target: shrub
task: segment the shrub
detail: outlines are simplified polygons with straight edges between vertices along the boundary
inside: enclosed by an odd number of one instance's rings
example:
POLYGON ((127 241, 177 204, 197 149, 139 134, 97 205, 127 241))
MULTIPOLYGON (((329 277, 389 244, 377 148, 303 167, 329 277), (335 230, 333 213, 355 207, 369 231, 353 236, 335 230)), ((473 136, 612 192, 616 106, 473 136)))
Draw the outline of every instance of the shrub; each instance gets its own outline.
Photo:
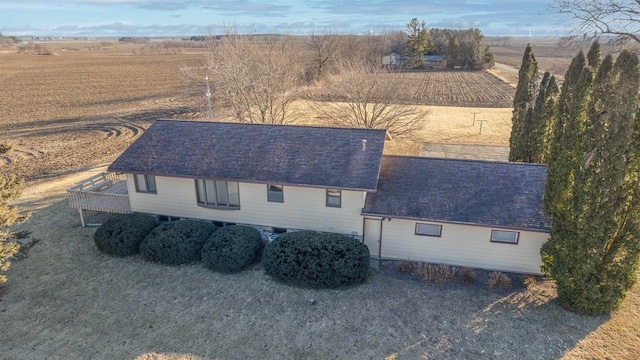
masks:
POLYGON ((418 268, 418 273, 422 281, 425 282, 432 283, 436 285, 443 285, 452 281, 453 281, 458 270, 458 268, 445 265, 421 264, 418 268))
POLYGON ((487 286, 490 288, 496 288, 507 289, 511 287, 511 280, 509 276, 504 273, 500 272, 491 272, 487 279, 487 286))
POLYGON ((537 283, 537 281, 535 277, 531 275, 523 275, 522 277, 523 285, 528 289, 534 288, 537 283))
POLYGON ((210 222, 191 220, 181 220, 175 222, 164 224, 155 228, 144 239, 140 245, 140 253, 145 260, 174 265, 186 264, 200 260, 202 248, 206 240, 218 228, 210 222))
POLYGON ((98 228, 94 234, 94 241, 98 249, 107 254, 114 256, 128 256, 138 254, 140 245, 144 238, 157 226, 157 222, 155 218, 144 214, 115 214, 107 220, 98 228))
POLYGON ((347 236, 331 233, 321 233, 310 231, 298 231, 300 232, 285 233, 267 245, 263 254, 263 264, 267 274, 281 280, 314 287, 331 288, 354 284, 365 281, 369 270, 369 251, 365 245, 347 236))
POLYGON ((463 268, 458 271, 458 277, 461 282, 469 284, 476 282, 477 278, 477 275, 475 270, 468 268, 463 268))
POLYGON ((413 265, 411 262, 407 261, 401 261, 401 262, 397 264, 396 269, 399 273, 405 274, 409 273, 412 269, 413 265))
POLYGON ((201 257, 203 262, 206 267, 212 270, 226 272, 236 272, 256 260, 262 246, 262 242, 260 232, 254 228, 245 226, 228 226, 214 232, 206 241, 202 249, 201 257))

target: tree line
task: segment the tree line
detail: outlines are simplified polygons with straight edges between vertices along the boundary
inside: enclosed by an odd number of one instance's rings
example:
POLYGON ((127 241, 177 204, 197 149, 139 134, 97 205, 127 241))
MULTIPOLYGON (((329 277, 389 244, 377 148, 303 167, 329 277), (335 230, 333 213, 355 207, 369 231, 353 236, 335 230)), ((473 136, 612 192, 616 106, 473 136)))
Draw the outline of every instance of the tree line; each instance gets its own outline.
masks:
POLYGON ((548 174, 543 202, 544 212, 551 220, 550 240, 541 249, 543 264, 542 270, 556 281, 559 301, 563 306, 574 311, 590 313, 606 313, 617 308, 635 282, 640 252, 640 129, 640 75, 638 55, 624 49, 615 59, 611 53, 602 58, 599 42, 595 41, 585 57, 582 50, 574 57, 559 90, 553 76, 546 72, 540 80, 535 57, 529 45, 524 54, 514 103, 510 161, 543 162, 547 164, 548 174))
POLYGON ((462 68, 472 70, 479 70, 489 68, 494 65, 494 58, 489 46, 483 46, 483 40, 484 36, 479 29, 474 28, 465 30, 445 29, 434 28, 428 29, 426 23, 415 18, 406 25, 407 38, 403 54, 408 58, 408 65, 415 68, 423 65, 423 55, 437 55, 443 57, 443 61, 447 68, 462 68))

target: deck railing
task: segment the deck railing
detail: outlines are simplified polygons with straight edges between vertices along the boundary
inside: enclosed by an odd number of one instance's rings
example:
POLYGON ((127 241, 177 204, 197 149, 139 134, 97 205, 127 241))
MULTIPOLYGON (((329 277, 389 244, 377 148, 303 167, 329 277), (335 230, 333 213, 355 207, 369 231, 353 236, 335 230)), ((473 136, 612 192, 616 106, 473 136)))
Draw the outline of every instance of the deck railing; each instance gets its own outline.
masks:
POLYGON ((83 210, 88 210, 112 213, 131 213, 131 209, 128 194, 126 183, 126 178, 124 174, 120 174, 105 172, 84 180, 67 189, 68 197, 70 206, 79 210, 82 224, 84 227, 83 210))

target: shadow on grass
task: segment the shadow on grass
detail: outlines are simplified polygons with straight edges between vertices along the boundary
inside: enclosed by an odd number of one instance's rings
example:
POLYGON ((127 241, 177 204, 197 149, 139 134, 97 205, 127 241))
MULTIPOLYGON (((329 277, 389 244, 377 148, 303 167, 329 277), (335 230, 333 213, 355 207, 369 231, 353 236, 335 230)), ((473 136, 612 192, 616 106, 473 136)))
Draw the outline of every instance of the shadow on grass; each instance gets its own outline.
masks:
POLYGON ((35 211, 29 221, 15 230, 28 230, 41 241, 30 250, 29 257, 14 264, 9 271, 9 281, 0 305, 0 339, 4 357, 13 358, 54 358, 77 359, 95 358, 142 359, 278 359, 310 358, 379 359, 491 359, 495 358, 544 359, 558 358, 609 318, 584 316, 567 312, 555 303, 554 288, 543 282, 531 288, 497 292, 478 286, 429 286, 372 270, 366 283, 351 288, 336 290, 298 288, 275 282, 257 266, 230 276, 210 271, 201 265, 165 266, 146 262, 139 257, 116 258, 100 253, 93 243, 94 228, 80 228, 76 212, 62 199, 48 207, 35 211))

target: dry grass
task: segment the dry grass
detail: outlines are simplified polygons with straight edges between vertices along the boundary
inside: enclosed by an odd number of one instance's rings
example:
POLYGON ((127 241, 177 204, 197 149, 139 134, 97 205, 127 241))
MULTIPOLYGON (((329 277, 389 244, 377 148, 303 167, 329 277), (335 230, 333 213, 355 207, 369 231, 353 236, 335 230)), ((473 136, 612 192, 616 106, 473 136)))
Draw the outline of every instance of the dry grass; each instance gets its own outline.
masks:
POLYGON ((525 275, 522 277, 523 285, 528 289, 535 287, 537 285, 537 281, 535 277, 530 275, 525 275))
POLYGON ((455 280, 458 269, 459 268, 446 265, 439 265, 422 263, 417 266, 417 272, 422 282, 431 283, 435 285, 443 285, 451 282, 455 280))
MULTIPOLYGON (((385 154, 412 155, 418 155, 423 143, 457 144, 480 145, 508 146, 511 129, 512 108, 485 108, 463 107, 429 106, 414 106, 426 114, 422 123, 422 127, 414 133, 413 138, 406 141, 387 141, 385 145, 385 154), (480 133, 480 121, 473 122, 474 112, 477 120, 486 120, 482 126, 482 133, 480 133)), ((322 106, 321 102, 310 106, 308 101, 298 101, 291 106, 302 115, 296 124, 315 125, 326 125, 319 121, 309 109, 318 106, 322 106)))
MULTIPOLYGON (((30 250, 29 257, 15 263, 9 271, 9 280, 0 304, 0 344, 4 357, 14 359, 55 358, 76 359, 97 358, 174 360, 178 359, 385 358, 402 359, 515 358, 521 359, 590 358, 632 359, 638 357, 640 288, 636 285, 620 311, 610 316, 585 316, 568 312, 556 304, 553 283, 543 281, 532 288, 505 293, 484 290, 480 287, 433 287, 372 272, 370 279, 364 285, 342 290, 318 290, 290 287, 273 281, 258 267, 230 276, 212 272, 199 265, 176 267, 147 263, 138 258, 113 258, 99 252, 91 240, 95 229, 78 227, 77 215, 63 200, 54 200, 50 205, 35 211, 31 219, 16 230, 26 229, 42 240, 30 250), (309 298, 316 298, 316 305, 309 305, 309 298)), ((48 184, 49 189, 64 188, 64 184, 48 184)))

